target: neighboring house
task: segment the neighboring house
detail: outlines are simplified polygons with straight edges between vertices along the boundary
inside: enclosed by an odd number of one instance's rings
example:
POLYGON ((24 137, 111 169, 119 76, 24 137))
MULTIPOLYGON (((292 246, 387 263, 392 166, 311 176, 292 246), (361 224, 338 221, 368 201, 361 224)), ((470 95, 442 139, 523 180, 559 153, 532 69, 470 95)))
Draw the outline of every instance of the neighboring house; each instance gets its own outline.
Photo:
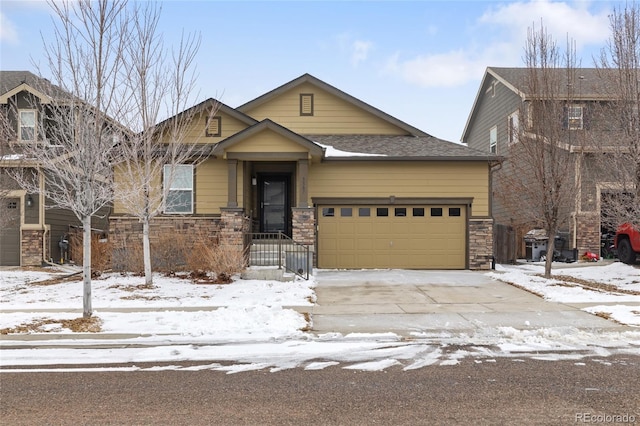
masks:
MULTIPOLYGON (((611 100, 611 95, 606 94, 603 71, 591 68, 576 69, 577 81, 573 86, 571 99, 567 99, 563 117, 558 117, 557 125, 564 130, 563 144, 568 155, 573 156, 573 180, 578 183, 576 198, 567 201, 566 207, 571 213, 570 223, 562 231, 568 235, 565 248, 575 250, 580 254, 586 251, 598 253, 600 249, 601 230, 601 215, 607 214, 601 208, 603 197, 620 187, 598 165, 598 157, 616 140, 612 120, 608 120, 606 104, 611 100)), ((506 68, 490 67, 486 70, 470 113, 462 137, 463 143, 474 149, 501 156, 508 156, 509 147, 518 143, 519 128, 523 122, 519 116, 531 99, 526 83, 528 68, 506 68)), ((492 197, 492 210, 496 225, 515 226, 523 222, 516 212, 506 207, 499 189, 492 197)), ((523 234, 530 230, 525 227, 516 228, 517 242, 522 257, 523 234)), ((494 192, 499 188, 501 170, 494 175, 494 192)), ((535 133, 537 123, 529 123, 526 131, 535 133)), ((565 75, 567 70, 557 70, 565 75)))
MULTIPOLYGON (((80 222, 72 212, 52 207, 49 200, 44 197, 44 176, 38 164, 21 155, 24 144, 41 144, 46 147, 49 133, 54 125, 46 119, 48 105, 54 97, 69 96, 54 85, 28 71, 0 71, 0 109, 3 119, 3 130, 0 135, 0 241, 0 266, 39 266, 46 262, 59 262, 63 255, 58 243, 75 228, 80 227, 80 222), (38 180, 42 189, 39 193, 28 193, 19 186, 6 171, 17 168, 33 172, 34 179, 38 180)), ((94 227, 107 231, 108 219, 95 218, 94 227)))
MULTIPOLYGON (((204 114, 193 120, 192 140, 213 146, 213 155, 195 168, 184 164, 171 192, 189 201, 183 208, 172 209, 154 220, 151 233, 155 238, 166 229, 178 229, 181 233, 217 230, 222 240, 239 242, 248 232, 281 232, 313 249, 317 268, 489 269, 491 265, 493 221, 490 208, 490 169, 496 160, 495 156, 454 143, 438 139, 371 106, 310 75, 305 74, 235 109, 221 103, 214 117, 206 119, 204 114)), ((125 239, 141 234, 140 225, 117 202, 110 218, 110 238, 116 249, 125 245, 125 239)), ((211 99, 194 107, 198 112, 218 103, 211 99)))

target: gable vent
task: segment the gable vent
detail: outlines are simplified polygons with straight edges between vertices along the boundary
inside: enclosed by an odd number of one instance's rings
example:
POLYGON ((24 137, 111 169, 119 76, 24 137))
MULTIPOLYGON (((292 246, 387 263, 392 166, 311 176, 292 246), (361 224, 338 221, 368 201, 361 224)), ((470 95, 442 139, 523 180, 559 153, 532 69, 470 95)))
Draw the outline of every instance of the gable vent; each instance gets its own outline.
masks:
POLYGON ((217 137, 221 136, 221 117, 217 116, 218 117, 212 117, 208 119, 208 121, 206 131, 206 137, 217 137))
POLYGON ((306 94, 302 93, 304 94, 300 94, 300 116, 313 116, 314 113, 313 94, 306 94))

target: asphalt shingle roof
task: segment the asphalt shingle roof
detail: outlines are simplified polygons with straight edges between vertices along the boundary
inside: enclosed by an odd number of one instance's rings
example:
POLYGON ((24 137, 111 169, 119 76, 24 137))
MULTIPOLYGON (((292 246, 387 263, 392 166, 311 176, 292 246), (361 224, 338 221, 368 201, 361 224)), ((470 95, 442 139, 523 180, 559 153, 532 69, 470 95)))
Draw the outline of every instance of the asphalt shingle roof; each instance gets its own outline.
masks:
POLYGON ((323 145, 328 145, 340 150, 353 153, 376 154, 384 155, 388 157, 372 157, 379 159, 401 158, 406 159, 433 159, 456 160, 487 160, 498 159, 494 156, 468 147, 464 145, 446 141, 430 136, 395 136, 373 135, 303 135, 308 139, 323 145))

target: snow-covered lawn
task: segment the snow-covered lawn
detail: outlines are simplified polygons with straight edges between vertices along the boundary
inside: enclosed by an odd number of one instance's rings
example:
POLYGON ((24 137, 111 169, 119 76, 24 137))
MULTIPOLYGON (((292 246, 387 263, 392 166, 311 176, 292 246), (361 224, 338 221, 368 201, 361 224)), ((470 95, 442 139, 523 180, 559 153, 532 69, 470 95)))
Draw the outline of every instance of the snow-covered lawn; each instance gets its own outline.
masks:
MULTIPOLYGON (((195 284, 188 279, 155 275, 152 289, 145 287, 143 277, 108 274, 104 278, 92 280, 92 304, 94 316, 101 320, 101 333, 111 333, 174 334, 194 337, 206 335, 218 339, 242 339, 299 337, 308 325, 303 315, 286 307, 312 305, 315 301, 314 280, 299 280, 288 282, 237 279, 233 284, 195 284)), ((0 330, 35 323, 44 319, 66 319, 77 318, 83 307, 83 283, 78 275, 74 281, 55 283, 46 281, 69 274, 60 271, 26 270, 0 270, 0 330)), ((46 324, 47 332, 72 333, 60 323, 46 324)))
MULTIPOLYGON (((93 281, 92 304, 101 328, 100 333, 75 333, 63 325, 63 321, 82 317, 82 284, 79 277, 69 282, 51 283, 45 281, 68 274, 50 269, 46 270, 0 270, 0 328, 10 333, 0 341, 0 366, 16 366, 0 372, 21 371, 20 366, 40 365, 42 371, 55 364, 70 365, 69 369, 56 367, 52 371, 78 371, 78 364, 91 371, 181 369, 191 370, 208 369, 231 373, 261 369, 276 371, 289 368, 319 369, 336 366, 367 371, 398 367, 408 370, 434 365, 455 365, 465 358, 472 358, 477 362, 493 362, 498 357, 510 357, 519 362, 527 358, 548 359, 592 359, 606 364, 608 354, 640 354, 640 330, 580 330, 569 326, 521 330, 511 327, 483 328, 471 334, 445 332, 405 339, 392 333, 342 335, 334 332, 316 336, 306 331, 309 318, 290 307, 311 306, 315 301, 315 279, 286 282, 251 280, 238 280, 228 285, 194 284, 188 280, 155 275, 153 288, 144 288, 142 277, 128 277, 112 274, 93 281), (131 364, 127 367, 92 368, 90 364, 131 364), (188 360, 198 364, 187 367, 170 364, 188 360), (34 340, 12 340, 12 336, 25 336, 32 333, 34 340), (165 363, 170 365, 135 366, 142 362, 165 363), (20 325, 26 325, 20 335, 11 330, 20 325), (46 337, 55 334, 55 342, 46 337)), ((631 326, 640 326, 640 270, 620 263, 585 265, 555 265, 553 273, 560 278, 549 280, 541 278, 542 264, 500 265, 488 275, 534 292, 551 301, 576 305, 583 309, 631 326)))
POLYGON ((547 300, 560 303, 579 305, 586 304, 581 308, 588 312, 601 315, 623 324, 634 326, 640 326, 640 269, 620 262, 603 263, 571 264, 555 263, 552 272, 553 278, 547 280, 543 276, 545 266, 541 263, 527 263, 515 265, 497 265, 496 272, 487 273, 493 278, 510 283, 539 295, 547 300))

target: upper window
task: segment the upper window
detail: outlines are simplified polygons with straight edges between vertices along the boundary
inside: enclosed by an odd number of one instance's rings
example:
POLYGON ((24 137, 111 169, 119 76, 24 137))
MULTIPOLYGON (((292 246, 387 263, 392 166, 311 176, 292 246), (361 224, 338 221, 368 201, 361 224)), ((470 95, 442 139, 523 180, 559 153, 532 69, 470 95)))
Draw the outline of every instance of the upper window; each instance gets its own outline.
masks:
POLYGON ((508 127, 508 144, 518 143, 519 131, 519 114, 517 110, 508 116, 507 129, 508 127))
POLYGON ((494 153, 493 154, 497 153, 497 127, 495 126, 490 129, 489 143, 489 147, 490 153, 494 153))
POLYGON ((567 109, 567 122, 569 130, 583 130, 583 106, 569 106, 567 109))
POLYGON ((193 213, 194 186, 193 169, 193 165, 178 165, 173 167, 173 176, 171 175, 172 169, 172 165, 164 165, 164 187, 167 188, 165 202, 165 213, 180 214, 188 214, 193 213))
POLYGON ((36 112, 33 110, 19 110, 19 140, 24 141, 34 141, 36 134, 36 112))

